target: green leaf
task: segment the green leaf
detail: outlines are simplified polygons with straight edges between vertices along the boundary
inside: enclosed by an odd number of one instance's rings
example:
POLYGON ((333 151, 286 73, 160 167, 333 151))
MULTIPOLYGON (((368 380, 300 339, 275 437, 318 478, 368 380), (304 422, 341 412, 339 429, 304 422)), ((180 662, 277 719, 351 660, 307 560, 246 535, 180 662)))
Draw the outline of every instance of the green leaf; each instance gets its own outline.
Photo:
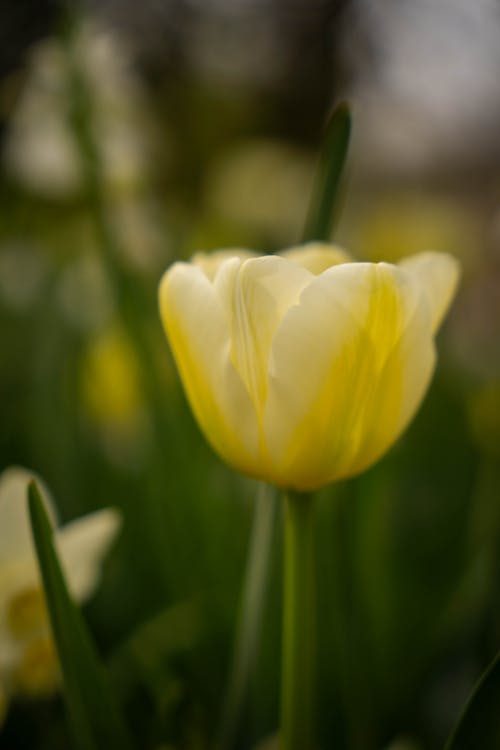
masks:
POLYGON ((33 480, 28 486, 28 501, 32 530, 46 596, 53 634, 62 670, 65 696, 69 711, 71 731, 75 748, 79 750, 95 750, 107 747, 128 750, 131 744, 125 725, 107 683, 107 678, 84 620, 71 598, 53 545, 52 530, 36 484, 33 480))
POLYGON ((500 651, 477 683, 465 706, 462 714, 446 745, 444 750, 498 750, 500 746, 500 651))
POLYGON ((325 241, 329 239, 332 232, 334 216, 334 208, 338 197, 340 182, 346 159, 349 144, 351 128, 351 116, 347 103, 341 103, 335 109, 327 125, 324 143, 320 157, 318 169, 304 234, 303 241, 325 241))
POLYGON ((178 654, 190 651, 201 637, 202 625, 205 619, 201 599, 196 598, 171 607, 139 626, 119 647, 112 657, 109 666, 112 683, 124 698, 131 692, 135 683, 140 683, 147 687, 158 705, 166 699, 168 681, 172 679, 171 668, 175 658, 178 654))

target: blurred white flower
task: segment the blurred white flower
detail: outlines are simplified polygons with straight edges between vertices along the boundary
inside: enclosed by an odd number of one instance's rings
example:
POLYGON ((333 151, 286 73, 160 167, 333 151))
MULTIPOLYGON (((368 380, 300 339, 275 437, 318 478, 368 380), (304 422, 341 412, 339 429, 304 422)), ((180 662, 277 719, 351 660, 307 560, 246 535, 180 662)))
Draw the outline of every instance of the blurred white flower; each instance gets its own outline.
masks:
MULTIPOLYGON (((27 79, 12 117, 6 139, 4 158, 6 169, 24 185, 35 192, 57 198, 73 194, 82 188, 83 173, 81 158, 69 123, 70 95, 67 57, 62 44, 56 39, 48 39, 33 48, 27 79)), ((142 183, 153 161, 150 149, 152 141, 151 124, 147 114, 147 104, 139 81, 131 69, 125 47, 116 36, 87 21, 81 28, 74 44, 74 56, 90 93, 93 135, 101 159, 103 176, 108 186, 114 189, 126 189, 142 183)))
POLYGON ((26 497, 28 484, 31 479, 37 479, 45 507, 55 528, 54 541, 71 593, 77 602, 83 602, 92 595, 99 581, 101 564, 120 527, 120 516, 116 510, 108 509, 100 510, 57 529, 55 512, 46 488, 33 473, 22 468, 12 467, 0 474, 0 718, 9 696, 17 693, 34 696, 47 694, 56 689, 59 680, 57 659, 50 635, 50 627, 32 538, 26 497))

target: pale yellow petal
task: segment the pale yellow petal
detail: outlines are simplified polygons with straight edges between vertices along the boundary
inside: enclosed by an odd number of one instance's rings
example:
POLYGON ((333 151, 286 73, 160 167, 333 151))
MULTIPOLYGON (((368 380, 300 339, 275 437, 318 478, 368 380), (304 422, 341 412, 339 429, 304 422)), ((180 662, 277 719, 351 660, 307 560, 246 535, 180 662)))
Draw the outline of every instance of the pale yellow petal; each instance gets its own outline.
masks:
POLYGON ((29 483, 32 479, 36 480, 46 509, 51 520, 55 523, 55 511, 47 488, 37 475, 32 472, 20 467, 12 467, 5 470, 0 477, 0 566, 8 561, 28 555, 33 557, 33 547, 27 500, 27 491, 29 483))
POLYGON ((236 259, 226 262, 218 271, 214 284, 230 322, 231 359, 255 405, 260 418, 267 393, 269 355, 274 334, 287 310, 298 300, 300 293, 313 277, 306 269, 276 256, 263 256, 242 263, 236 259))
POLYGON ((434 332, 438 329, 450 305, 457 288, 460 274, 460 267, 458 261, 452 256, 445 253, 425 252, 404 259, 398 264, 401 269, 410 274, 421 287, 426 296, 431 313, 432 321, 432 328, 434 332))
POLYGON ((191 262, 201 268, 209 280, 213 280, 220 266, 229 258, 236 257, 241 260, 245 260, 257 257, 260 255, 252 250, 240 248, 228 248, 224 249, 209 252, 198 252, 192 257, 191 262))
POLYGON ((420 304, 402 334, 400 340, 394 348, 380 374, 371 400, 367 400, 364 415, 364 436, 355 459, 347 475, 355 475, 372 465, 386 452, 405 429, 415 414, 426 393, 434 370, 436 357, 434 342, 429 333, 428 311, 420 304))
POLYGON ((71 592, 77 601, 83 601, 90 597, 99 583, 102 562, 115 539, 121 525, 121 519, 118 511, 109 508, 100 510, 73 521, 56 531, 55 536, 56 545, 67 580, 71 592))
POLYGON ((433 350, 427 307, 418 289, 407 276, 392 266, 359 263, 336 266, 316 277, 302 293, 299 304, 288 312, 278 330, 272 347, 268 404, 266 408, 265 427, 271 461, 275 471, 274 481, 283 486, 287 485, 303 490, 313 489, 360 471, 381 455, 398 436, 423 395, 432 370, 433 350))
POLYGON ((305 244, 292 247, 280 252, 279 255, 305 268, 315 275, 318 275, 329 268, 336 265, 349 262, 352 260, 349 254, 337 246, 321 242, 310 242, 305 244))
POLYGON ((259 453, 258 425, 255 410, 249 395, 231 360, 230 353, 230 321, 219 296, 200 267, 178 262, 168 270, 161 281, 159 295, 161 315, 170 345, 180 373, 182 382, 192 409, 204 434, 215 450, 229 463, 244 472, 253 473, 259 453))

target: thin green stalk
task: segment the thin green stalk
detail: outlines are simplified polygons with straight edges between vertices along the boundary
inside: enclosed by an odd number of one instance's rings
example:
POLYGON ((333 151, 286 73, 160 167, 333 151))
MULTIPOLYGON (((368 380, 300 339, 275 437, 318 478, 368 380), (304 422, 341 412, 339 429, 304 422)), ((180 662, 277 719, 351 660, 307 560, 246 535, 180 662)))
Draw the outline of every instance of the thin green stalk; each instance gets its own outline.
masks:
POLYGON ((305 228, 302 241, 328 241, 331 236, 336 217, 335 207, 338 201, 342 176, 346 160, 349 145, 351 129, 351 119, 349 107, 346 103, 341 103, 336 107, 328 121, 321 151, 305 228))
POLYGON ((315 668, 315 570, 314 547, 314 504, 312 495, 289 492, 285 494, 284 583, 282 682, 281 750, 310 750, 313 746, 313 715, 315 668))
POLYGON ((77 8, 68 3, 61 39, 64 45, 67 68, 68 120, 81 162, 85 199, 92 221, 101 261, 115 303, 126 332, 135 350, 140 368, 143 389, 150 406, 150 412, 159 436, 168 439, 171 435, 168 410, 165 405, 163 383, 158 371, 150 318, 144 315, 145 305, 149 303, 134 276, 123 265, 119 238, 109 216, 109 201, 103 180, 103 165, 94 130, 94 103, 78 55, 78 33, 82 23, 77 8))
POLYGON ((163 383, 156 363, 155 343, 151 328, 151 318, 145 313, 148 309, 139 285, 134 277, 121 263, 120 242, 109 216, 108 198, 103 180, 101 157, 93 128, 94 114, 92 97, 78 55, 78 37, 81 21, 77 8, 68 4, 62 35, 67 64, 68 118, 75 144, 81 159, 84 194, 94 230, 101 262, 122 324, 136 354, 142 388, 155 433, 155 440, 151 469, 148 473, 147 482, 149 502, 143 504, 142 517, 148 539, 153 541, 152 555, 154 562, 151 572, 156 584, 167 592, 172 583, 165 550, 171 548, 171 537, 167 538, 166 529, 172 526, 165 520, 170 512, 160 489, 164 466, 163 446, 168 445, 169 453, 176 451, 176 441, 172 441, 173 429, 169 408, 165 399, 163 383))
POLYGON ((218 746, 222 749, 231 748, 234 744, 250 678, 260 635, 263 609, 269 576, 269 568, 271 545, 274 529, 276 500, 274 488, 261 482, 258 490, 255 507, 248 555, 241 598, 234 650, 224 707, 218 746))

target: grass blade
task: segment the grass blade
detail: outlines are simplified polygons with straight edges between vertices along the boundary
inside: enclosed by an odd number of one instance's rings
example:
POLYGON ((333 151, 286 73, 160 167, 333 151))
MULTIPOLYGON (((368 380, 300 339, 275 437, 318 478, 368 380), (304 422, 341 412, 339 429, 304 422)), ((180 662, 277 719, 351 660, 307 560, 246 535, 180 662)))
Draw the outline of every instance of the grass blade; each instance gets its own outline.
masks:
POLYGON ((340 182, 347 155, 351 130, 351 116, 347 103, 341 103, 336 107, 328 123, 323 147, 320 159, 304 234, 303 241, 328 241, 331 235, 334 219, 334 208, 338 197, 340 182))
POLYGON ((252 669, 259 643, 268 584, 271 560, 271 548, 274 535, 275 517, 277 513, 277 498, 275 488, 260 482, 253 517, 253 524, 241 596, 234 649, 223 709, 218 746, 222 750, 234 747, 240 721, 252 673, 252 669))
POLYGON ((119 710, 109 689, 105 673, 84 620, 70 596, 53 543, 51 526, 36 484, 33 480, 28 487, 28 501, 33 536, 41 572, 53 634, 62 670, 65 696, 69 711, 71 732, 75 747, 79 750, 95 750, 106 747, 128 750, 131 744, 119 710))

